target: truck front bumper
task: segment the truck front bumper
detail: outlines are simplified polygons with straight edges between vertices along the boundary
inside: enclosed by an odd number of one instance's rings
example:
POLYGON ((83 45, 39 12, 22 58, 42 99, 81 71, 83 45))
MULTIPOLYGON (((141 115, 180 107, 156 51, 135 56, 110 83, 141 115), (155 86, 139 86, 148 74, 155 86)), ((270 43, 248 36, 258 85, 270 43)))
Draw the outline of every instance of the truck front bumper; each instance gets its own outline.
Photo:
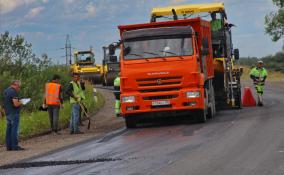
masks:
POLYGON ((133 114, 158 112, 167 111, 183 111, 199 109, 204 109, 205 104, 204 103, 204 89, 202 88, 186 88, 188 89, 184 89, 177 91, 164 92, 154 93, 127 93, 121 94, 121 110, 123 115, 133 114), (196 91, 200 92, 200 93, 199 97, 188 98, 186 95, 186 92, 196 92, 196 91), (122 98, 125 97, 131 97, 129 96, 134 96, 135 100, 132 102, 123 102, 122 98))

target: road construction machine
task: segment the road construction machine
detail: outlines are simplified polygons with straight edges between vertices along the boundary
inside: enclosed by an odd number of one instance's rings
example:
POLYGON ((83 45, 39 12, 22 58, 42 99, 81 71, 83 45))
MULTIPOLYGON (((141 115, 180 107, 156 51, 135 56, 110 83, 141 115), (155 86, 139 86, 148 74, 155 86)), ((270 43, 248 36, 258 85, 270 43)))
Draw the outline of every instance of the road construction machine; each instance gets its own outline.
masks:
POLYGON ((183 115, 193 117, 199 122, 206 122, 208 118, 212 118, 216 113, 216 106, 236 107, 241 108, 241 87, 240 82, 241 70, 234 67, 233 61, 238 59, 239 53, 237 49, 233 50, 231 31, 232 24, 228 23, 223 3, 213 3, 209 4, 202 4, 156 8, 152 9, 151 19, 150 23, 128 25, 118 26, 120 33, 122 46, 120 63, 121 71, 121 112, 128 128, 135 127, 138 122, 147 118, 183 115), (219 19, 218 29, 212 30, 212 20, 204 18, 207 13, 207 17, 211 14, 218 15, 219 19))
POLYGON ((120 46, 118 42, 116 42, 104 47, 103 48, 104 57, 102 63, 103 68, 102 83, 105 86, 113 86, 114 79, 117 77, 119 72, 120 72, 119 61, 120 46), (110 53, 110 50, 113 50, 111 51, 115 50, 115 53, 110 53), (111 46, 111 49, 110 48, 111 46))
POLYGON ((204 18, 210 21, 211 25, 211 36, 213 57, 214 75, 214 79, 213 84, 215 93, 216 107, 220 109, 231 107, 232 108, 241 108, 241 85, 240 78, 242 74, 242 68, 239 68, 234 65, 234 62, 239 59, 239 49, 233 49, 232 38, 232 34, 231 30, 234 25, 228 22, 227 16, 225 10, 224 3, 209 3, 207 4, 181 5, 181 6, 170 7, 154 8, 151 15, 151 22, 154 22, 162 18, 172 16, 172 19, 175 20, 191 18, 198 17, 204 18), (219 23, 219 28, 218 26, 216 30, 216 22, 219 23))
POLYGON ((95 58, 92 49, 84 51, 75 51, 74 54, 74 63, 70 66, 71 73, 77 73, 84 79, 86 79, 95 84, 97 84, 101 83, 102 75, 102 65, 98 64, 95 63, 95 58))

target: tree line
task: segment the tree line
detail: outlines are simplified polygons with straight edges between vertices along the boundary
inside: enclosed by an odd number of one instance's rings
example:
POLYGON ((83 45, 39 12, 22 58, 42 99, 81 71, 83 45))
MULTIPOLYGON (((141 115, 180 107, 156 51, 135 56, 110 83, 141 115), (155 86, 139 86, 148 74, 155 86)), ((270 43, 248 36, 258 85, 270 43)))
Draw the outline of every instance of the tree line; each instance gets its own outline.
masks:
POLYGON ((238 61, 237 63, 240 65, 245 65, 251 67, 256 66, 256 62, 259 60, 262 60, 264 63, 264 65, 267 69, 276 71, 284 73, 284 53, 282 50, 281 52, 277 52, 277 53, 273 55, 269 55, 261 58, 253 57, 241 57, 238 61))

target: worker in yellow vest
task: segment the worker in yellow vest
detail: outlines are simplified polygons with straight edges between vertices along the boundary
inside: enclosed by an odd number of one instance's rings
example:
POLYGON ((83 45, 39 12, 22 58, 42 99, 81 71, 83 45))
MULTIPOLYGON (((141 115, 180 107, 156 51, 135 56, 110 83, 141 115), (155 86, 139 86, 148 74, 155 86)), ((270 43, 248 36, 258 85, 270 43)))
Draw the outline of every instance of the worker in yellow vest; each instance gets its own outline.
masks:
POLYGON ((250 77, 253 81, 253 83, 254 83, 258 98, 258 106, 263 106, 263 101, 262 96, 264 91, 265 81, 267 77, 267 71, 263 66, 263 61, 259 60, 258 62, 257 60, 257 66, 253 68, 252 69, 250 72, 250 77))
POLYGON ((48 114, 49 114, 50 123, 51 131, 55 133, 56 134, 61 134, 58 132, 58 128, 59 112, 60 108, 63 103, 63 99, 61 95, 61 86, 59 82, 60 80, 60 76, 55 74, 53 77, 51 82, 45 84, 45 100, 44 104, 47 105, 48 114))
POLYGON ((84 133, 79 130, 79 128, 78 123, 79 125, 80 107, 80 102, 85 99, 84 91, 83 90, 80 83, 80 78, 79 74, 73 74, 72 76, 72 80, 69 85, 66 93, 70 96, 70 102, 72 105, 72 110, 70 124, 70 134, 81 134, 84 133))
POLYGON ((115 77, 114 83, 114 87, 115 103, 115 114, 118 118, 119 117, 121 112, 120 111, 120 72, 116 78, 115 77))

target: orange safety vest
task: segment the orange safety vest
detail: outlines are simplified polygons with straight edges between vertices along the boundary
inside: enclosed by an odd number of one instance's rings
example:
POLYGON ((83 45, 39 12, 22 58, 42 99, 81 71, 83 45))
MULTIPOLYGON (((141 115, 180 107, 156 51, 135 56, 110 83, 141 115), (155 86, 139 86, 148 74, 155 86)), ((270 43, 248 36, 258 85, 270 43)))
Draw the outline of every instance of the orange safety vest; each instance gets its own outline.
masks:
POLYGON ((60 93, 60 89, 61 85, 56 83, 52 83, 52 82, 50 83, 46 83, 45 88, 45 96, 46 104, 49 105, 60 105, 60 97, 59 99, 60 93))

